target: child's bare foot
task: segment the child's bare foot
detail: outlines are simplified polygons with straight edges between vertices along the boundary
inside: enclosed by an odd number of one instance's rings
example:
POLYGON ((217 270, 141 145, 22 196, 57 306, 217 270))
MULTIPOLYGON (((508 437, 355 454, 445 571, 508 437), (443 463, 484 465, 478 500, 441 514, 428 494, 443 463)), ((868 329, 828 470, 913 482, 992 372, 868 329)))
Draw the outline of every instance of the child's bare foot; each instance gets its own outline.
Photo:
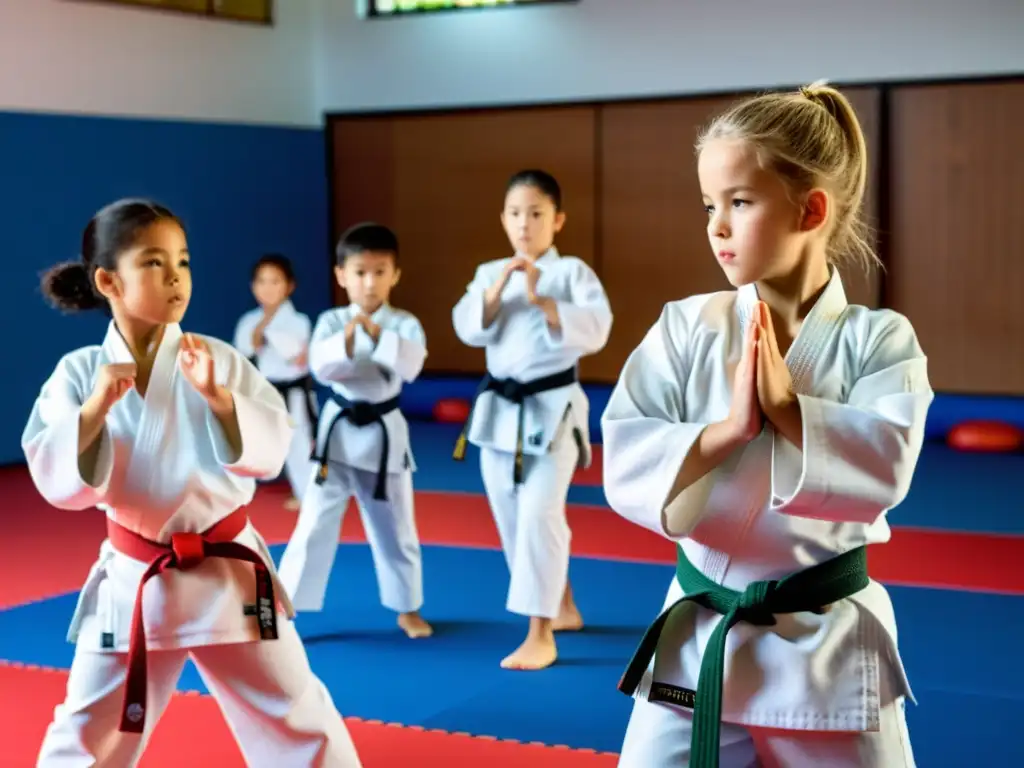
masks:
POLYGON ((563 605, 560 609, 559 615, 553 620, 552 625, 553 631, 577 631, 582 629, 584 625, 583 618, 575 604, 567 607, 563 605))
POLYGON ((551 666, 557 659, 557 649, 553 638, 547 639, 528 637, 514 652, 501 661, 501 667, 507 669, 536 671, 551 666))
POLYGON ((294 497, 290 497, 284 504, 284 508, 288 511, 297 511, 301 508, 301 503, 298 499, 294 497))
POLYGON ((580 612, 574 601, 572 593, 571 586, 567 584, 559 610, 559 615, 552 621, 552 629, 555 631, 577 631, 583 628, 584 623, 580 612))
POLYGON ((514 652, 501 661, 501 667, 506 669, 538 671, 550 666, 557 660, 557 650, 553 633, 551 620, 531 617, 529 631, 526 639, 514 652))
POLYGON ((398 616, 397 622, 399 627, 406 633, 408 637, 414 639, 428 637, 433 634, 433 628, 420 616, 418 611, 411 611, 413 612, 403 613, 398 616))

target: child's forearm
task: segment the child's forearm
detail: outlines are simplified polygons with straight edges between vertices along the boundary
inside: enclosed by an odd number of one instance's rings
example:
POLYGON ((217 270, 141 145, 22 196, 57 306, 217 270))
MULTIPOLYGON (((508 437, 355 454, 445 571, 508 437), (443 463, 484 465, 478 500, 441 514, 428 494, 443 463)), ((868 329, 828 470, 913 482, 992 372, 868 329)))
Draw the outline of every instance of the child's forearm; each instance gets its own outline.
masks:
POLYGON ((482 327, 485 329, 489 328, 497 318, 501 305, 501 290, 503 286, 493 286, 484 293, 482 327))
POLYGON ((242 450, 242 438, 233 396, 226 388, 220 388, 216 397, 208 401, 211 410, 224 432, 227 441, 235 458, 240 457, 242 450))

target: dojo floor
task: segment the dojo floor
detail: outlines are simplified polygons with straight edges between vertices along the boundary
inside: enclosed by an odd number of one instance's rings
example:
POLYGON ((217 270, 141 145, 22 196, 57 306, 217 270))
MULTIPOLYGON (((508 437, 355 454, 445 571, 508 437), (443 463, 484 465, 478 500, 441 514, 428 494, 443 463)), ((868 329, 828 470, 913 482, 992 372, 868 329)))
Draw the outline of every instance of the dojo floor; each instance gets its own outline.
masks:
MULTIPOLYGON (((598 468, 579 475, 569 497, 574 538, 571 576, 587 629, 560 637, 560 663, 541 673, 505 672, 497 663, 522 637, 525 624, 503 611, 507 574, 479 479, 475 452, 462 464, 449 460, 455 430, 444 425, 414 424, 419 529, 424 545, 426 616, 438 630, 432 640, 408 642, 394 628, 392 616, 379 606, 371 562, 357 514, 348 515, 324 613, 301 615, 298 622, 312 662, 348 721, 366 767, 468 765, 591 768, 614 766, 630 704, 615 688, 622 667, 660 604, 672 573, 672 545, 617 518, 604 505, 598 468)), ((1018 653, 1024 627, 1024 508, 1015 492, 1024 473, 1024 456, 958 455, 939 445, 927 446, 910 498, 892 514, 893 542, 870 553, 872 574, 890 586, 900 625, 900 642, 918 704, 907 711, 918 763, 925 768, 1024 765, 1024 742, 1014 735, 1024 720, 1024 666, 1018 653)), ((29 768, 55 704, 59 703, 74 648, 63 641, 78 589, 103 537, 103 515, 95 511, 72 513, 53 510, 38 498, 23 467, 0 469, 4 519, 0 539, 0 768, 29 768)), ((147 767, 243 765, 213 702, 190 665, 142 765, 147 767)), ((279 557, 296 517, 282 508, 285 489, 268 485, 259 492, 252 516, 279 557)))

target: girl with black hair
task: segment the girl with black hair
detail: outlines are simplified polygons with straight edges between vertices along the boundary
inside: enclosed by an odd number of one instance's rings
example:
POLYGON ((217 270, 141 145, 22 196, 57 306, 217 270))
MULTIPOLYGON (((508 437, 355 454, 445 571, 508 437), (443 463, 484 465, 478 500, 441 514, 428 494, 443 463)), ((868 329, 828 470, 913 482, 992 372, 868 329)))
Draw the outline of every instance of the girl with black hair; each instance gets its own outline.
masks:
POLYGON ((302 643, 292 623, 293 609, 278 581, 266 545, 244 512, 255 491, 255 479, 277 476, 293 433, 282 397, 244 357, 224 342, 183 332, 179 326, 191 298, 190 256, 182 223, 168 209, 144 200, 121 200, 99 211, 84 230, 81 261, 57 266, 45 275, 42 289, 57 307, 69 312, 102 309, 113 317, 102 343, 66 354, 41 389, 21 440, 33 481, 44 498, 57 508, 83 510, 98 506, 107 513, 107 535, 80 595, 68 638, 77 645, 64 698, 47 730, 37 765, 46 768, 86 764, 111 768, 135 767, 188 659, 192 659, 220 707, 249 766, 309 766, 357 768, 360 763, 348 733, 325 687, 311 671, 302 643))

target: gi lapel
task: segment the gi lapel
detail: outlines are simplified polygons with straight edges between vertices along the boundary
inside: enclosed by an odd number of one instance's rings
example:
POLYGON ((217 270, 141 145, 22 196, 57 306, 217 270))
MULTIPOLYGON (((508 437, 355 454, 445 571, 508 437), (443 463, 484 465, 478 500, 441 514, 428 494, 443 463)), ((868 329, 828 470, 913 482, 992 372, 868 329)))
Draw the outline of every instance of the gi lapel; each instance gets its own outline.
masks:
MULTIPOLYGON (((167 417, 173 403, 174 387, 178 376, 177 355, 182 333, 177 323, 166 327, 154 361, 145 396, 142 400, 141 418, 136 428, 127 476, 134 486, 141 478, 145 478, 146 487, 150 487, 156 480, 151 463, 159 445, 163 430, 170 426, 167 417)), ((112 362, 132 362, 134 358, 113 321, 109 325, 103 348, 105 356, 112 362)))
POLYGON ((293 317, 297 313, 291 301, 286 299, 278 308, 265 330, 271 331, 280 329, 287 330, 293 317))
MULTIPOLYGON (((838 272, 833 270, 828 284, 806 318, 784 358, 792 378, 794 392, 809 395, 813 387, 813 365, 840 327, 848 305, 838 272)), ((775 435, 769 423, 764 432, 746 448, 737 472, 744 472, 747 487, 746 519, 734 543, 737 550, 744 546, 749 532, 767 502, 771 487, 771 466, 775 435)), ((754 311, 758 296, 755 283, 739 288, 736 304, 739 323, 738 334, 740 339, 754 311)), ((717 553, 705 556, 704 571, 710 578, 721 581, 728 569, 729 560, 725 553, 717 553)))
MULTIPOLYGON (((390 305, 385 303, 374 312, 369 318, 383 329, 388 327, 392 312, 390 305)), ((377 369, 386 383, 390 383, 393 377, 391 372, 387 369, 380 365, 376 365, 377 369)))
MULTIPOLYGON (((795 393, 808 394, 812 387, 812 376, 814 365, 819 354, 828 344, 841 327, 848 305, 841 279, 837 270, 832 269, 829 282, 806 318, 785 357, 786 364, 790 371, 795 393)), ((740 324, 739 332, 741 337, 753 313, 758 297, 756 284, 747 284, 738 289, 737 308, 740 324)))

